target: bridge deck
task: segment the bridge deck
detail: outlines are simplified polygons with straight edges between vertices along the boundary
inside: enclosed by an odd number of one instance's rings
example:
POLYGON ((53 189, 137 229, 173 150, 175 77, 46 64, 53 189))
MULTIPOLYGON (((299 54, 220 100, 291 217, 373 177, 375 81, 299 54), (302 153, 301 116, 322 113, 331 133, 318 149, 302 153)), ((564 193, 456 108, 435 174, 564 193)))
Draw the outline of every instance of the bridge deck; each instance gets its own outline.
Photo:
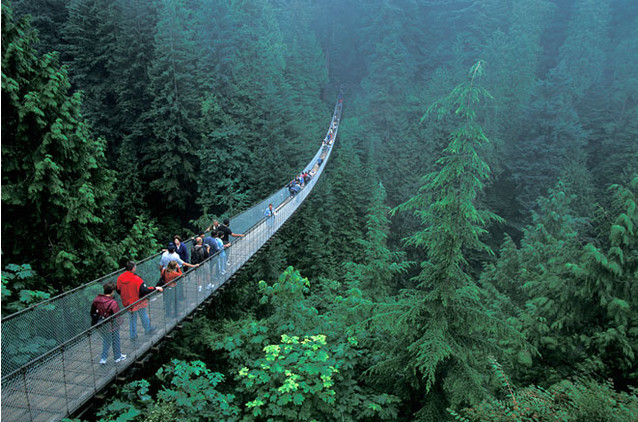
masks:
MULTIPOLYGON (((165 289, 163 293, 156 292, 148 296, 148 311, 152 326, 156 329, 151 335, 146 335, 138 320, 138 337, 132 341, 129 337, 129 321, 128 310, 124 309, 117 315, 66 340, 50 351, 2 377, 2 419, 9 421, 44 421, 59 420, 72 413, 124 371, 164 337, 180 322, 199 307, 230 279, 283 225, 304 201, 320 177, 332 150, 322 147, 305 169, 316 169, 316 174, 296 196, 288 197, 279 204, 275 217, 266 219, 263 214, 266 207, 263 202, 255 207, 253 225, 245 231, 245 237, 235 239, 224 255, 217 255, 208 259, 196 269, 188 272, 178 280, 177 286, 165 289), (102 347, 102 338, 100 331, 113 318, 118 318, 122 353, 127 355, 127 359, 117 364, 113 362, 113 351, 109 350, 108 364, 99 364, 102 347), (176 315, 170 315, 169 302, 176 311, 176 315), (316 164, 318 158, 323 158, 322 166, 316 164)), ((65 295, 63 304, 77 303, 82 307, 75 309, 52 304, 48 307, 79 318, 88 318, 87 291, 94 296, 96 288, 100 290, 104 280, 91 289, 77 290, 76 298, 72 295, 65 295)), ((147 265, 149 273, 141 276, 151 284, 154 280, 152 274, 159 278, 154 260, 147 265), (155 266, 155 273, 150 272, 155 266)), ((47 321, 53 331, 64 329, 64 322, 47 321)), ((29 325, 41 322, 32 319, 13 326, 29 329, 29 325)), ((339 121, 341 108, 338 103, 332 121, 339 121)), ((5 369, 4 361, 10 355, 2 344, 3 373, 5 369)), ((55 339, 60 337, 59 332, 49 333, 55 339)), ((338 124, 332 138, 337 136, 338 124)))

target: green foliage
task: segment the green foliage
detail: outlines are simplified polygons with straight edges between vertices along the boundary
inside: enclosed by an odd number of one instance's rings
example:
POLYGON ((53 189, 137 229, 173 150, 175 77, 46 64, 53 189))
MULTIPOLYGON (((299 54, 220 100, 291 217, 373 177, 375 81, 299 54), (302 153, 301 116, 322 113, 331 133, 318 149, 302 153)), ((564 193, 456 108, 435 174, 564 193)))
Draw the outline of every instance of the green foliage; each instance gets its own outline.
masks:
POLYGON ((114 24, 115 42, 107 47, 110 55, 107 65, 108 73, 115 104, 112 109, 101 111, 113 116, 108 121, 111 164, 119 174, 115 184, 115 191, 117 200, 114 204, 113 232, 119 239, 127 235, 127 230, 136 223, 137 216, 143 212, 152 213, 153 217, 159 217, 146 202, 149 180, 143 177, 144 167, 142 160, 143 154, 153 141, 151 123, 146 117, 152 98, 149 87, 150 83, 149 68, 152 62, 154 51, 154 38, 157 21, 157 2, 150 2, 143 0, 118 0, 114 2, 115 20, 114 24))
POLYGON ((126 385, 123 389, 123 394, 127 397, 128 401, 114 400, 98 412, 101 421, 187 421, 227 421, 236 420, 239 410, 233 403, 234 396, 220 393, 217 388, 223 380, 223 375, 212 372, 201 361, 186 362, 174 358, 170 364, 165 365, 157 371, 156 375, 163 387, 153 398, 149 382, 145 380, 135 381, 126 385))
POLYGON ((154 49, 154 58, 148 70, 150 81, 149 91, 152 99, 150 108, 144 117, 149 123, 152 139, 143 152, 141 170, 144 178, 149 181, 146 203, 161 205, 154 210, 168 230, 177 229, 186 223, 179 211, 192 208, 195 202, 196 170, 197 151, 201 134, 199 127, 201 97, 198 88, 198 58, 195 31, 190 23, 194 18, 195 11, 189 8, 189 2, 185 0, 169 0, 161 3, 158 8, 158 20, 156 26, 154 49))
POLYGON ((560 381, 546 389, 535 385, 531 385, 514 392, 508 391, 507 399, 502 400, 492 397, 475 406, 457 412, 448 408, 449 413, 457 420, 465 422, 485 421, 496 422, 519 422, 536 421, 540 422, 559 421, 565 422, 592 421, 624 421, 635 420, 638 416, 638 399, 633 390, 629 393, 615 391, 612 384, 608 382, 601 383, 588 379, 578 379, 573 381, 567 380, 560 381))
POLYGON ((514 176, 518 183, 521 191, 519 199, 525 208, 531 209, 537 198, 557 183, 558 178, 572 159, 580 156, 580 150, 585 144, 587 133, 573 104, 573 95, 570 89, 573 83, 571 75, 561 68, 551 69, 547 78, 536 83, 525 117, 524 125, 529 128, 519 139, 512 162, 516 168, 514 176), (533 122, 543 122, 538 124, 533 122))
POLYGON ((50 54, 38 56, 32 47, 36 37, 26 21, 14 23, 8 5, 2 4, 2 97, 3 103, 2 136, 2 163, 3 239, 24 239, 24 242, 13 242, 10 248, 3 243, 3 251, 8 261, 29 262, 38 274, 46 274, 49 281, 58 287, 76 284, 75 278, 89 277, 99 267, 101 271, 115 267, 114 262, 105 252, 101 237, 112 196, 113 173, 106 166, 103 139, 94 140, 80 113, 81 102, 78 95, 68 96, 70 84, 65 70, 59 66, 56 55, 50 54))
POLYGON ((327 416, 333 413, 335 397, 333 376, 339 371, 338 361, 323 349, 327 345, 325 335, 318 335, 301 338, 294 336, 282 335, 280 344, 269 345, 264 348, 265 356, 255 361, 252 368, 243 367, 237 375, 246 394, 255 398, 245 404, 253 416, 295 421, 327 416))
MULTIPOLYGON (((208 333, 215 355, 223 354, 231 373, 235 373, 239 383, 233 391, 246 406, 245 418, 250 420, 255 417, 294 420, 313 418, 327 420, 367 420, 371 418, 392 419, 396 416, 395 396, 381 393, 357 380, 361 371, 369 361, 370 352, 344 331, 350 303, 337 301, 333 310, 325 315, 311 305, 310 283, 292 268, 288 268, 275 283, 260 282, 259 287, 265 318, 258 321, 248 317, 236 322, 226 322, 222 330, 208 333)), ((330 302, 328 295, 323 291, 322 296, 330 302)))
POLYGON ((380 183, 373 192, 371 200, 371 206, 368 211, 366 225, 366 236, 362 239, 357 239, 356 243, 363 251, 361 262, 348 262, 343 266, 347 271, 344 276, 345 281, 350 282, 352 287, 358 287, 371 299, 380 301, 394 293, 395 282, 397 275, 406 273, 409 266, 404 260, 404 253, 394 252, 388 249, 387 243, 389 227, 389 221, 387 216, 391 209, 385 205, 386 194, 384 186, 380 183))
POLYGON ((628 186, 613 185, 609 188, 612 194, 611 212, 617 216, 610 229, 606 252, 592 244, 586 245, 581 259, 576 263, 568 266, 578 288, 576 296, 581 304, 583 317, 589 318, 588 326, 597 328, 587 332, 588 355, 602 360, 606 375, 621 373, 620 378, 634 379, 638 374, 636 359, 638 352, 638 321, 635 314, 631 310, 637 307, 635 278, 638 273, 638 185, 638 175, 634 175, 628 186))
POLYGON ((70 58, 70 75, 75 88, 83 92, 83 100, 82 107, 83 115, 90 124, 94 134, 108 139, 109 143, 108 151, 111 152, 117 138, 116 131, 117 124, 113 120, 118 117, 110 111, 115 108, 115 94, 113 88, 114 79, 110 71, 110 64, 116 40, 116 2, 111 2, 104 4, 97 0, 70 0, 67 7, 68 13, 68 19, 63 27, 62 32, 65 42, 62 46, 66 55, 70 58))
MULTIPOLYGON (((17 368, 28 362, 35 357, 40 356, 50 350, 57 342, 53 339, 42 337, 32 329, 33 324, 38 324, 38 318, 52 316, 47 312, 55 310, 54 305, 49 304, 40 306, 40 312, 32 313, 28 317, 4 323, 3 346, 6 354, 3 364, 5 368, 17 368)), ((2 318, 12 313, 22 310, 51 296, 50 292, 26 289, 25 285, 43 285, 29 264, 18 265, 14 264, 7 264, 1 274, 2 292, 2 318)))
POLYGON ((327 241, 331 244, 333 258, 338 262, 350 260, 357 260, 361 258, 361 249, 356 240, 363 238, 364 220, 369 202, 369 194, 372 184, 369 178, 369 174, 362 164, 353 144, 347 141, 341 141, 339 149, 334 152, 334 169, 330 174, 331 193, 332 199, 331 212, 335 217, 333 223, 338 221, 337 227, 329 232, 336 238, 327 241))
POLYGON ((8 313, 12 313, 26 308, 40 301, 50 298, 50 293, 37 290, 30 290, 25 288, 26 285, 34 285, 37 283, 29 280, 35 280, 36 276, 30 264, 19 265, 15 264, 7 264, 2 272, 2 308, 3 318, 8 313))
POLYGON ((605 54, 609 47, 608 29, 611 16, 611 0, 598 1, 592 0, 585 0, 575 5, 573 14, 568 26, 566 39, 560 50, 559 56, 561 61, 559 66, 565 67, 565 71, 573 77, 572 89, 576 97, 582 97, 596 84, 602 82, 605 54))
MULTIPOLYGON (((55 51, 60 51, 64 43, 62 33, 62 29, 64 24, 68 18, 68 12, 67 8, 68 0, 15 0, 11 2, 13 8, 15 17, 19 18, 27 15, 31 15, 31 24, 38 32, 38 42, 35 46, 40 54, 55 51)), ((65 57, 62 57, 63 62, 65 57)))
POLYGON ((495 266, 488 266, 481 278, 482 284, 491 284, 510 299, 504 300, 492 300, 492 307, 498 309, 516 325, 539 354, 532 368, 516 367, 523 373, 532 374, 531 381, 546 383, 556 382, 571 373, 571 363, 581 352, 581 344, 569 333, 582 325, 581 315, 575 314, 573 304, 574 287, 568 277, 567 264, 580 254, 580 233, 583 229, 583 223, 575 218, 572 211, 572 203, 574 199, 565 185, 559 183, 555 189, 550 191, 549 198, 539 198, 539 211, 533 214, 533 223, 526 228, 519 249, 510 239, 504 244, 500 257, 495 266))
POLYGON ((117 251, 113 251, 114 257, 118 254, 123 257, 128 257, 128 259, 137 261, 147 257, 158 251, 161 245, 157 238, 158 229, 154 221, 149 221, 145 215, 139 215, 127 235, 121 241, 118 246, 117 251))
MULTIPOLYGON (((166 368, 160 377, 171 398, 159 400, 152 384, 140 381, 103 417, 160 420, 196 419, 216 406, 206 399, 212 390, 236 393, 234 419, 255 417, 245 405, 266 394, 285 400, 276 411, 296 412, 315 399, 322 408, 321 391, 279 392, 287 374, 263 367, 276 346, 288 348, 284 367, 307 378, 309 365, 331 371, 333 407, 315 418, 442 420, 444 408, 480 400, 490 387, 486 356, 497 354, 517 381, 554 387, 504 390, 496 399, 455 414, 457 419, 496 418, 636 419, 612 401, 631 409, 630 400, 605 385, 563 381, 577 370, 613 378, 622 388, 636 380, 636 182, 612 187, 609 200, 601 189, 637 171, 637 5, 631 0, 563 2, 536 0, 436 2, 335 0, 294 2, 193 0, 19 1, 20 14, 32 13, 44 43, 23 22, 13 23, 3 3, 2 68, 3 259, 27 265, 6 267, 2 280, 3 311, 18 309, 80 279, 108 271, 123 254, 142 257, 158 246, 154 239, 187 223, 242 210, 292 177, 318 145, 329 109, 322 103, 343 86, 347 102, 335 156, 318 191, 244 278, 275 280, 255 288, 234 285, 219 313, 229 317, 247 311, 236 321, 200 319, 181 351, 190 359, 206 358, 229 380, 223 384, 196 364, 166 368), (304 341, 319 336, 330 366, 303 360, 304 341), (61 48, 76 90, 84 92, 84 101, 69 96, 70 83, 54 55, 35 53, 36 44, 42 53, 61 48), (498 259, 490 253, 505 224, 487 209, 514 218, 498 259), (398 240, 408 234, 409 258, 422 263, 408 276, 398 240), (242 367, 272 376, 267 382, 246 387, 242 367), (458 84, 474 56, 486 59, 473 66, 467 84, 458 84), (403 202, 388 229, 386 201, 392 206, 403 202), (523 332, 536 354, 529 351, 507 324, 523 332), (97 134, 106 139, 92 140, 79 109, 97 134), (290 263, 312 279, 312 284, 291 268, 276 277, 290 263), (425 104, 436 102, 418 125, 425 104), (377 186, 377 175, 388 192, 387 200, 377 186), (258 294, 262 305, 248 310, 258 294), (394 289, 414 286, 394 297, 394 289)), ((34 336, 9 358, 19 363, 42 352, 45 340, 34 336)))
POLYGON ((637 345, 634 317, 629 309, 635 307, 632 281, 636 273, 636 235, 635 230, 636 178, 628 187, 612 186, 613 199, 609 213, 617 216, 609 228, 607 252, 591 244, 582 246, 583 224, 571 214, 572 197, 562 184, 546 198, 541 198, 539 213, 534 215, 534 224, 525 230, 520 249, 508 242, 496 267, 488 268, 481 279, 485 283, 490 283, 512 298, 504 310, 540 354, 534 358, 532 367, 519 371, 532 382, 554 383, 569 376, 576 367, 587 373, 595 372, 614 379, 623 384, 636 373, 635 358, 637 345))
POLYGON ((483 70, 483 62, 479 62, 470 70, 469 81, 455 88, 449 96, 431 106, 428 113, 436 112, 439 117, 447 113, 455 113, 459 124, 451 134, 449 144, 438 161, 439 171, 425 176, 419 193, 393 211, 410 211, 422 220, 423 229, 408 238, 406 244, 424 249, 428 259, 421 264, 421 272, 415 279, 418 283, 417 289, 407 291, 395 307, 397 335, 402 340, 392 345, 384 362, 376 370, 388 375, 397 371, 396 362, 407 365, 403 381, 423 392, 424 398, 416 409, 422 418, 433 418, 436 414, 437 401, 455 403, 479 400, 485 392, 485 379, 482 375, 481 357, 487 354, 499 352, 499 341, 517 341, 517 334, 481 303, 482 290, 473 279, 466 256, 469 251, 491 253, 489 247, 480 241, 480 236, 486 233, 484 226, 491 220, 498 220, 496 215, 477 208, 477 199, 489 175, 489 168, 479 156, 480 147, 488 141, 477 121, 476 105, 489 95, 477 82, 483 70))

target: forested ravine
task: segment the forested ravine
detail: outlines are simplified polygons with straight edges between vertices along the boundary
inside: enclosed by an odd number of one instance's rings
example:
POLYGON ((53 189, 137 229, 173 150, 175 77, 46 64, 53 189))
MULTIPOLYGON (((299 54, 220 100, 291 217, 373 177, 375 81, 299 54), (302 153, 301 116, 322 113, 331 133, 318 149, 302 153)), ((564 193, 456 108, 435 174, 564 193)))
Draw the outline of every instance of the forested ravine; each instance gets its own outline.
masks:
POLYGON ((106 391, 104 402, 81 419, 131 421, 207 420, 638 421, 638 139, 638 2, 631 0, 14 0, 2 4, 2 317, 156 253, 177 234, 188 239, 217 220, 235 215, 289 182, 318 149, 337 94, 344 93, 344 110, 333 158, 309 199, 256 260, 242 271, 237 280, 126 381, 115 381, 106 391))

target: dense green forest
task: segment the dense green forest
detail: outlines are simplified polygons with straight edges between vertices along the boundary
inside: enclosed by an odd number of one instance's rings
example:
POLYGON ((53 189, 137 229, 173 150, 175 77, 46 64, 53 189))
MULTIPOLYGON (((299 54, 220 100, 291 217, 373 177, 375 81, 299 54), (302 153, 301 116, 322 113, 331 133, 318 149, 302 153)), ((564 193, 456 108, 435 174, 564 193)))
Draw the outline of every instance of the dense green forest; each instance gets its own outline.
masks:
POLYGON ((120 268, 126 259, 139 260, 155 252, 176 233, 188 237, 217 218, 234 215, 285 184, 308 161, 319 146, 340 89, 344 95, 344 113, 333 157, 310 199, 267 248, 214 303, 170 340, 136 381, 110 387, 108 400, 93 418, 123 421, 225 420, 638 421, 638 47, 638 1, 629 0, 16 0, 2 3, 2 316, 120 268))

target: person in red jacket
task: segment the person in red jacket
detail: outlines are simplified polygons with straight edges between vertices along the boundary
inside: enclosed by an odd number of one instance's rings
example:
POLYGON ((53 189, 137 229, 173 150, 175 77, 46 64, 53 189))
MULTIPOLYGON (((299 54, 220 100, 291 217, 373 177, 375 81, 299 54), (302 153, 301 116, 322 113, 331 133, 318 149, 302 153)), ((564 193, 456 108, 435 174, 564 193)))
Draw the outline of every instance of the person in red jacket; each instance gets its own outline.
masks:
MULTIPOLYGON (((106 364, 109 350, 112 344, 115 363, 118 363, 126 359, 126 355, 121 353, 120 345, 119 322, 116 317, 98 328, 103 340, 103 346, 100 363, 102 365, 106 364)), ((112 282, 108 282, 103 287, 104 293, 97 296, 94 300, 91 307, 91 315, 98 315, 100 320, 106 319, 120 311, 119 307, 117 303, 113 298, 116 288, 116 284, 112 282)))
POLYGON ((117 278, 117 291, 120 295, 122 300, 123 306, 126 307, 134 303, 129 309, 130 325, 130 336, 131 340, 137 339, 137 316, 139 315, 146 334, 150 334, 155 330, 151 326, 147 310, 148 300, 137 301, 142 297, 155 290, 162 292, 162 287, 147 287, 141 277, 135 274, 136 264, 132 261, 128 261, 126 265, 126 271, 117 278))

